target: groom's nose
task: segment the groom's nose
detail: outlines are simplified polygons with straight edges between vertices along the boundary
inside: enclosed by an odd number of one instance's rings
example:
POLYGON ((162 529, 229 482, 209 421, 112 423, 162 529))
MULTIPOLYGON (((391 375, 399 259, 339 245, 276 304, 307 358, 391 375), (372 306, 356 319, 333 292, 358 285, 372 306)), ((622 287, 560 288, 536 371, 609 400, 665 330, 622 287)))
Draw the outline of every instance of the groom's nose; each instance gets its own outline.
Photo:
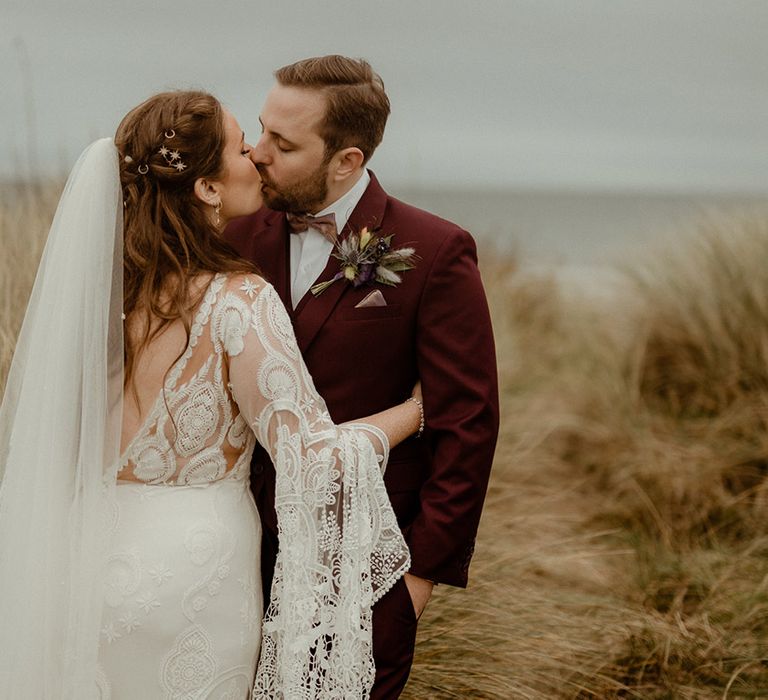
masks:
POLYGON ((262 136, 250 151, 250 158, 255 165, 265 164, 269 164, 268 154, 268 150, 266 147, 264 135, 262 136))

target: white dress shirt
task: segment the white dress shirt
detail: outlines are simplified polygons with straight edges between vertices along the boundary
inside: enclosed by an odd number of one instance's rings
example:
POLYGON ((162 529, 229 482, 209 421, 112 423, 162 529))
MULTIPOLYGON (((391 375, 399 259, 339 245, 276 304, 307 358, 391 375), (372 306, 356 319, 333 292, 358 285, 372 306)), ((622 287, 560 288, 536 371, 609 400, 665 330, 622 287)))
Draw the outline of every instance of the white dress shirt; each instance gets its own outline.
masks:
MULTIPOLYGON (((310 227, 306 232, 290 235, 290 265, 292 305, 294 309, 313 285, 325 268, 334 245, 316 229, 310 227)), ((364 169, 362 175, 349 191, 333 203, 314 215, 319 216, 334 213, 337 231, 341 232, 370 182, 370 174, 364 169)))

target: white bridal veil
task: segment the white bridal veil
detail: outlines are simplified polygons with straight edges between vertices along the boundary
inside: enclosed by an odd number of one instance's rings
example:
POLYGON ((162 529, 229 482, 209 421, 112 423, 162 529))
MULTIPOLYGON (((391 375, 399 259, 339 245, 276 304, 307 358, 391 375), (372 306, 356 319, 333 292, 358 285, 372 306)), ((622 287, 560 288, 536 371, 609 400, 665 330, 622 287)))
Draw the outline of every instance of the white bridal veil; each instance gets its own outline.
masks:
POLYGON ((122 203, 117 152, 111 139, 101 139, 87 148, 73 168, 53 221, 17 345, 0 412, 0 584, 0 690, 7 698, 88 698, 93 690, 99 639, 103 563, 111 491, 115 483, 120 441, 123 369, 122 302, 122 203))

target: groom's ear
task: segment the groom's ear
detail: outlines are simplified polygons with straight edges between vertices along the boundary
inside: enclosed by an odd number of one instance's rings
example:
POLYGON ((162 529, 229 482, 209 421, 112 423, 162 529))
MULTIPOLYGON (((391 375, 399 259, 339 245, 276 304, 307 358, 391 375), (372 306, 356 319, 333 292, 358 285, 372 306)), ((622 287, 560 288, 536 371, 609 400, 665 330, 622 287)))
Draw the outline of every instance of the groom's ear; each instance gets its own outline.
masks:
POLYGON ((364 156, 361 150, 356 147, 349 147, 339 150, 334 157, 334 162, 335 166, 333 175, 335 181, 342 181, 360 170, 364 161, 364 156))
POLYGON ((198 178, 194 184, 194 195, 202 202, 208 205, 215 206, 219 199, 219 188, 218 183, 202 178, 198 178))

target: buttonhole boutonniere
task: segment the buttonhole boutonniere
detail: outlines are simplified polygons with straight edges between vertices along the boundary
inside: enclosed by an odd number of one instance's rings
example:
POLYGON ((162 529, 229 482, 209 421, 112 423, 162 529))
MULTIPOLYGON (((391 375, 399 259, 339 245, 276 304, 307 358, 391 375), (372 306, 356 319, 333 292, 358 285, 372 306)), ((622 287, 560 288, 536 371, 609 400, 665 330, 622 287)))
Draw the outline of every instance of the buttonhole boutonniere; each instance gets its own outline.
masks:
POLYGON ((402 281, 401 272, 415 268, 418 258, 413 247, 392 248, 391 243, 394 234, 386 236, 379 235, 380 228, 370 229, 366 226, 357 234, 352 234, 337 243, 332 255, 340 261, 340 269, 332 279, 314 285, 310 291, 316 297, 337 281, 345 279, 355 288, 376 283, 394 287, 402 281))

